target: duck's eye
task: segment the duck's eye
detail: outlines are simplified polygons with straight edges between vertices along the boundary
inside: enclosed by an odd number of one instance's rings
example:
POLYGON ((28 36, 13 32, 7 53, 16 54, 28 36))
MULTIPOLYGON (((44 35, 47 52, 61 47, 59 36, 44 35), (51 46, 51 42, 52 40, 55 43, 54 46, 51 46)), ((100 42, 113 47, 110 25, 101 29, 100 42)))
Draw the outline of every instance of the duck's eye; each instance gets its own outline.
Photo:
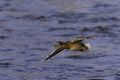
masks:
POLYGON ((58 47, 62 45, 63 43, 61 41, 57 41, 55 45, 55 47, 58 47))
POLYGON ((54 47, 57 47, 57 45, 54 45, 54 47))

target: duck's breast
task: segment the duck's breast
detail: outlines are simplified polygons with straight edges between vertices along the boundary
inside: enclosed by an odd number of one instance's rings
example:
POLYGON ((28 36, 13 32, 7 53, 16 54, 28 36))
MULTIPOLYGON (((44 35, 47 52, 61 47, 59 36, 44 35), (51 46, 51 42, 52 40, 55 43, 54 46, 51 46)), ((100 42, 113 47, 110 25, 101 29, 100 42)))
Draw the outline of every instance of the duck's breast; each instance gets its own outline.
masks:
POLYGON ((82 50, 82 45, 78 43, 74 44, 71 44, 70 46, 70 50, 74 50, 79 51, 77 50, 82 50))

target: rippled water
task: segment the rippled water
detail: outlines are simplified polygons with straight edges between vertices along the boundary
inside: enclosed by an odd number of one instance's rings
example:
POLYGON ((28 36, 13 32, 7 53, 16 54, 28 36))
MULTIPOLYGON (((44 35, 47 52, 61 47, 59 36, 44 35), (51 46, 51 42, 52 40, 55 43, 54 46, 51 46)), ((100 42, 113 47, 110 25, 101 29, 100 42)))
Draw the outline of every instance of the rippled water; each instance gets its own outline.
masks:
POLYGON ((119 38, 120 32, 120 1, 118 0, 61 0, 6 0, 0 0, 0 80, 120 80, 120 36, 119 38), (93 35, 97 36, 93 39, 87 41, 92 44, 92 49, 87 53, 76 51, 70 51, 66 50, 57 55, 46 62, 41 62, 41 60, 47 56, 54 49, 53 46, 55 42, 59 40, 64 41, 83 35, 86 36, 93 35))

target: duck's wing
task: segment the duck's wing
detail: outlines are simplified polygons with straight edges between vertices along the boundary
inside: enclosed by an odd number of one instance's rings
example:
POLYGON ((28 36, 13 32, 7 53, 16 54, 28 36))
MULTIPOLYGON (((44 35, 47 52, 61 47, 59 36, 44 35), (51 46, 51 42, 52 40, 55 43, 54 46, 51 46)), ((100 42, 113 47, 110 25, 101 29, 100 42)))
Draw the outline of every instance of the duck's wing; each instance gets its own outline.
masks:
POLYGON ((85 39, 81 38, 76 38, 72 40, 69 41, 72 42, 81 42, 85 39))
POLYGON ((72 40, 69 41, 72 42, 81 42, 87 39, 93 38, 95 36, 86 36, 88 37, 80 36, 82 37, 78 37, 72 40))
MULTIPOLYGON (((91 36, 89 36, 83 37, 81 38, 84 38, 84 40, 87 39, 91 39, 95 37, 95 35, 91 36)), ((81 37, 76 37, 80 39, 81 37)))
POLYGON ((52 52, 51 51, 51 55, 50 53, 46 58, 42 60, 44 62, 57 54, 63 50, 65 49, 62 47, 60 47, 56 49, 52 52))

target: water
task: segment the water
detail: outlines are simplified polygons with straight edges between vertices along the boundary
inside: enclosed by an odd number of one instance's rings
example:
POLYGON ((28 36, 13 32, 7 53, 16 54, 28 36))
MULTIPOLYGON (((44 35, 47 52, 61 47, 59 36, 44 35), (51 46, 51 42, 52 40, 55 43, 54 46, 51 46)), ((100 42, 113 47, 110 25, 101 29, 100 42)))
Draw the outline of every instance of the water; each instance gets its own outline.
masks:
POLYGON ((0 80, 120 80, 120 49, 119 51, 120 45, 120 36, 119 38, 120 30, 120 9, 119 0, 90 0, 92 1, 86 0, 50 0, 52 1, 46 0, 0 0, 0 80), (70 51, 66 50, 57 55, 46 62, 40 62, 54 49, 53 45, 57 40, 66 41, 82 35, 86 36, 93 35, 97 36, 93 39, 87 41, 92 44, 92 49, 87 53, 76 51, 70 51))

